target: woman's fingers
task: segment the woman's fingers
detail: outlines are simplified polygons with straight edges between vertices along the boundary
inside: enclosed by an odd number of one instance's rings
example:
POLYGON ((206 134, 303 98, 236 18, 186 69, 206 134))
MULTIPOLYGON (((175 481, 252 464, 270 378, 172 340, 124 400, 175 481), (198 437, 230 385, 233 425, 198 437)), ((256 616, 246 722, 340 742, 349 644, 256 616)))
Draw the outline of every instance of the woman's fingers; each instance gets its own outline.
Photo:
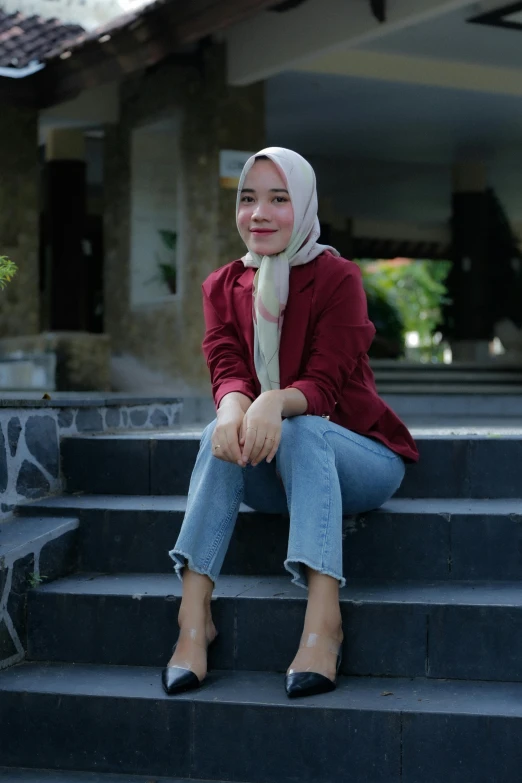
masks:
POLYGON ((250 462, 254 467, 266 458, 272 461, 280 444, 281 430, 272 432, 262 426, 256 427, 252 425, 247 425, 245 432, 245 442, 243 448, 243 460, 244 464, 250 462))
POLYGON ((214 456, 222 460, 234 463, 242 464, 241 459, 241 451, 239 445, 239 438, 237 428, 232 425, 224 427, 216 427, 212 437, 212 451, 214 456))
POLYGON ((228 427, 225 432, 225 436, 227 440, 227 449, 230 461, 242 465, 242 459, 241 450, 239 444, 239 434, 237 429, 228 427))
POLYGON ((276 455, 279 446, 281 435, 280 431, 279 433, 274 433, 272 438, 267 439, 267 443, 270 443, 268 452, 266 460, 269 465, 276 455))
POLYGON ((265 459, 267 459, 267 463, 270 455, 275 456, 279 442, 276 436, 276 433, 266 435, 264 442, 255 462, 255 464, 259 464, 261 462, 265 459), (277 445, 274 451, 274 446, 277 442, 277 445))
POLYGON ((247 424, 244 431, 245 439, 242 456, 243 462, 245 465, 249 462, 253 462, 253 458, 259 449, 255 446, 258 436, 259 427, 247 424))
POLYGON ((261 460, 266 441, 266 430, 263 426, 263 428, 258 429, 255 442, 251 452, 250 460, 252 465, 256 466, 261 460))

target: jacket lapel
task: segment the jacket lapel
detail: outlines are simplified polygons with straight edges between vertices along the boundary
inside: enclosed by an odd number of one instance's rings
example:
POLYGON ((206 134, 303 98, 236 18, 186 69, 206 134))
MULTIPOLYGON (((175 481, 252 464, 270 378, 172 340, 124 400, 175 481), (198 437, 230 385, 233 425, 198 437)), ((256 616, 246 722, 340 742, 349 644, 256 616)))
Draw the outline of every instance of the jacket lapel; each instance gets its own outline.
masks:
POLYGON ((284 318, 280 347, 280 384, 282 389, 292 383, 298 378, 304 353, 310 316, 317 262, 315 260, 306 264, 298 266, 292 268, 290 273, 289 296, 284 318))
MULTIPOLYGON (((317 262, 315 260, 310 263, 294 267, 290 270, 289 295, 284 318, 280 346, 280 385, 283 389, 298 378, 306 342, 307 332, 310 316, 317 262)), ((241 333, 244 337, 253 363, 254 349, 254 334, 252 310, 252 287, 256 269, 247 267, 236 280, 235 298, 236 314, 241 333)))
MULTIPOLYGON (((235 294, 234 298, 236 309, 236 316, 240 332, 244 337, 248 350, 248 354, 252 359, 252 365, 253 367, 254 347, 253 303, 252 300, 252 292, 254 276, 257 270, 254 268, 246 267, 236 280, 235 294)), ((255 379, 257 382, 257 375, 255 379)))

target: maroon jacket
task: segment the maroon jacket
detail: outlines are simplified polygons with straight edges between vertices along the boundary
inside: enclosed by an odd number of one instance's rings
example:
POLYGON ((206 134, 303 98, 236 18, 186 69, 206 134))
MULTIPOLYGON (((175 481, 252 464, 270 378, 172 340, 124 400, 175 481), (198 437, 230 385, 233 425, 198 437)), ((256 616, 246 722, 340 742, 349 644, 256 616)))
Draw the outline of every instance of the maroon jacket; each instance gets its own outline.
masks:
MULTIPOLYGON (((408 429, 378 395, 367 355, 375 333, 375 328, 368 318, 366 297, 362 286, 360 270, 357 265, 326 251, 310 263, 291 268, 288 299, 280 343, 280 389, 291 387, 299 389, 308 401, 307 415, 329 416, 331 421, 362 435, 379 440, 407 461, 418 461, 418 452, 408 429)), ((240 392, 254 400, 260 395, 261 391, 254 365, 254 342, 252 288, 255 268, 245 268, 241 260, 236 260, 213 272, 202 285, 206 328, 203 349, 210 371, 214 399, 217 408, 223 396, 231 392, 240 392)))

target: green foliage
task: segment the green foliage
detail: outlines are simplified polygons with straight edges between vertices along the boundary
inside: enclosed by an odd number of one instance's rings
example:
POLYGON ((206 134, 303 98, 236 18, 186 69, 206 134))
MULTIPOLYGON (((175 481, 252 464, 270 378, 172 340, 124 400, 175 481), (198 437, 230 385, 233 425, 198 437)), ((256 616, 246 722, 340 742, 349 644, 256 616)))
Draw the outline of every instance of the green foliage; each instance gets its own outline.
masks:
MULTIPOLYGON (((158 261, 159 259, 157 255, 159 273, 159 277, 169 288, 172 293, 175 293, 176 289, 176 285, 177 271, 175 263, 158 261)), ((164 247, 172 253, 175 254, 177 243, 177 233, 169 230, 159 230, 159 234, 162 240, 164 247)))
POLYGON ((160 271, 160 278, 165 282, 170 282, 176 280, 176 268, 172 264, 164 263, 158 263, 158 267, 160 271))
POLYGON ((160 280, 167 285, 171 293, 176 293, 177 268, 175 261, 175 255, 177 244, 177 233, 170 230, 158 230, 164 248, 167 249, 174 259, 171 263, 163 261, 157 252, 156 257, 158 272, 159 273, 146 282, 149 283, 160 280))
POLYGON ((39 575, 35 573, 37 572, 33 572, 33 573, 29 575, 28 580, 30 587, 34 589, 38 587, 46 578, 44 575, 39 575))
POLYGON ((369 286, 366 292, 369 317, 376 329, 377 334, 369 351, 369 356, 377 358, 394 358, 404 355, 404 324, 396 307, 392 304, 384 293, 369 286))
POLYGON ((441 306, 448 302, 447 289, 444 283, 450 270, 451 262, 447 261, 415 260, 400 259, 377 262, 362 259, 358 261, 363 275, 363 283, 369 299, 380 296, 385 298, 398 314, 403 326, 403 334, 407 332, 418 332, 420 347, 425 349, 421 354, 422 358, 432 359, 433 336, 441 320, 441 306))
POLYGON ((172 251, 176 251, 177 241, 177 233, 173 231, 167 230, 158 230, 163 243, 166 248, 172 251))
POLYGON ((4 289, 7 284, 17 272, 17 267, 8 257, 4 256, 0 256, 0 289, 4 289))

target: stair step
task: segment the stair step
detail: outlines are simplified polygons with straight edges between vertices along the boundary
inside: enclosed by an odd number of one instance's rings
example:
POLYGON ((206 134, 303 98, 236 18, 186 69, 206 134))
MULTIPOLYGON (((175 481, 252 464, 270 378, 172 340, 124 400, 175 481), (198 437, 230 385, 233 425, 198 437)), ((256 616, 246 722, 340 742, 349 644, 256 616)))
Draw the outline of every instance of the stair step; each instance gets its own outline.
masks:
MULTIPOLYGON (((345 519, 344 556, 344 574, 356 579, 501 580, 522 580, 522 499, 412 499, 394 498, 377 511, 345 519)), ((69 495, 44 499, 19 509, 20 514, 77 515, 81 521, 79 533, 79 566, 82 571, 119 572, 172 573, 173 565, 168 553, 175 543, 186 509, 186 496, 164 496, 69 495)), ((242 506, 223 570, 223 574, 269 575, 282 574, 288 539, 288 518, 277 515, 262 514, 242 506)))
MULTIPOLYGON (((346 642, 341 672, 349 675, 400 676, 522 682, 522 592, 518 583, 473 583, 410 582, 374 583, 353 581, 339 592, 346 642)), ((181 583, 176 577, 156 574, 121 575, 79 574, 31 590, 28 605, 29 636, 27 656, 31 659, 118 665, 160 666, 170 658, 181 594, 181 583)), ((219 579, 214 595, 213 616, 221 634, 209 654, 212 668, 284 672, 295 654, 303 624, 307 593, 284 577, 229 577, 219 579)))
POLYGON ((0 767, 0 782, 5 783, 209 783, 204 781, 184 778, 161 777, 155 776, 153 780, 150 776, 139 776, 124 774, 78 772, 72 771, 0 767))
MULTIPOLYGON (((199 436, 172 432, 136 433, 128 433, 83 435, 65 438, 62 442, 62 466, 68 493, 81 491, 95 494, 123 494, 128 495, 165 494, 186 494, 199 446, 199 436)), ((520 495, 519 466, 522 462, 522 437, 519 433, 496 438, 479 435, 422 435, 417 438, 421 459, 419 464, 408 466, 405 479, 397 494, 401 497, 513 498, 520 495)))
POLYGON ((453 682, 390 678, 340 678, 336 692, 292 702, 286 698, 281 674, 250 672, 212 672, 200 690, 170 698, 160 688, 160 669, 56 664, 25 664, 0 673, 0 721, 3 728, 0 750, 0 764, 13 766, 27 761, 27 747, 31 748, 31 762, 37 767, 79 768, 91 771, 159 775, 259 783, 328 783, 349 778, 354 783, 462 783, 463 779, 479 783, 505 783, 518 781, 522 760, 522 683, 453 682))

